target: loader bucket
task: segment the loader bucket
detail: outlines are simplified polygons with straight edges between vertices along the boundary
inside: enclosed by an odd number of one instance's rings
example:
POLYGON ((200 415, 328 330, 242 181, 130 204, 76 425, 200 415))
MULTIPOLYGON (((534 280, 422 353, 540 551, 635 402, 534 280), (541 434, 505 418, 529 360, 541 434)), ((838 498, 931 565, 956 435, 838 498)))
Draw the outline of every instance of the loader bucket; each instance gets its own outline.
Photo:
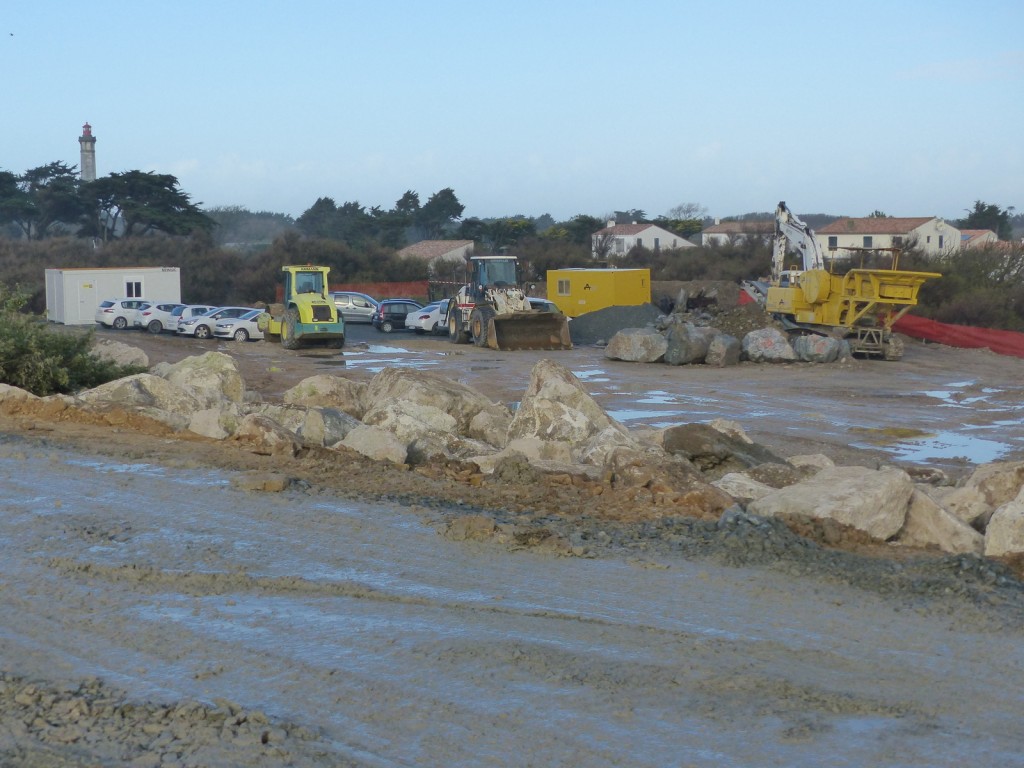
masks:
POLYGON ((572 348, 567 319, 560 313, 528 311, 490 318, 489 324, 487 346, 500 350, 559 350, 572 348))

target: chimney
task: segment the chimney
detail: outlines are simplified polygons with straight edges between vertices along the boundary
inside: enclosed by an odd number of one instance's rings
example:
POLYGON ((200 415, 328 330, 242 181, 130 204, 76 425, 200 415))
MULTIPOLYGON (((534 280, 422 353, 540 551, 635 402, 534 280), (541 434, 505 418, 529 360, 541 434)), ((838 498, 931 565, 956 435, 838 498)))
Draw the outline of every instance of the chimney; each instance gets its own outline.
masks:
POLYGON ((612 220, 608 220, 607 225, 610 228, 616 226, 616 222, 613 218, 612 220))

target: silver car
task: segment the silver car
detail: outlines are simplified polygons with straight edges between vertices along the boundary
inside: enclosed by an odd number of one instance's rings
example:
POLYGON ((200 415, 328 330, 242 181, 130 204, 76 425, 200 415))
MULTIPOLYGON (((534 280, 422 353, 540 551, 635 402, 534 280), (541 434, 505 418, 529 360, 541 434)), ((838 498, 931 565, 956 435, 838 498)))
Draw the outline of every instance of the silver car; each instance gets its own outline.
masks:
POLYGON ((363 293, 347 292, 333 292, 331 296, 337 308, 346 323, 371 323, 374 314, 378 306, 378 301, 363 293))

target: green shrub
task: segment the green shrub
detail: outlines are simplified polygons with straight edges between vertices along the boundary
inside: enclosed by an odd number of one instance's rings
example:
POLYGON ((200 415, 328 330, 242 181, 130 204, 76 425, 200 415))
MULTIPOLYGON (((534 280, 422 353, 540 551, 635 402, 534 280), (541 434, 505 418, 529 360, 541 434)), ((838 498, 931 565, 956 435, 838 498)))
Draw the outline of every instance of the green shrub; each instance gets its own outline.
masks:
POLYGON ((93 330, 71 333, 54 330, 41 317, 21 312, 29 298, 28 293, 16 287, 13 291, 0 284, 0 382, 26 390, 36 395, 69 394, 146 370, 142 367, 120 365, 94 356, 90 351, 92 343, 93 330))

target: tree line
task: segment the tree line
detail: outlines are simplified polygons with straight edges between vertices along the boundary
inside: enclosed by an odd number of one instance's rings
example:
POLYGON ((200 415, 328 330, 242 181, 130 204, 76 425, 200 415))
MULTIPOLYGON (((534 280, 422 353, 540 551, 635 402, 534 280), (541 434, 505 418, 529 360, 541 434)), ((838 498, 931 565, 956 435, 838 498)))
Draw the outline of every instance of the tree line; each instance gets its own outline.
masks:
MULTIPOLYGON (((656 218, 637 208, 597 215, 579 214, 563 221, 520 214, 488 219, 462 217, 465 209, 452 188, 440 189, 421 204, 419 193, 408 189, 389 210, 321 197, 298 217, 229 207, 201 210, 172 175, 130 170, 83 183, 72 166, 56 162, 18 174, 0 170, 0 234, 0 285, 21 285, 27 294, 26 309, 40 314, 45 310, 44 267, 178 266, 181 270, 183 301, 250 304, 273 299, 285 263, 315 263, 330 266, 333 284, 427 280, 427 264, 397 256, 399 248, 422 239, 472 239, 477 253, 515 253, 524 265, 526 280, 543 282, 549 269, 593 266, 592 235, 610 223, 654 223, 683 237, 698 233, 711 222, 699 203, 684 203, 656 218)), ((945 277, 925 284, 917 313, 949 322, 1024 330, 1024 269, 1020 249, 1002 244, 997 248, 972 249, 938 259, 911 252, 904 255, 902 266, 941 271, 945 277)), ((744 280, 769 273, 771 245, 754 237, 714 246, 655 251, 641 248, 605 260, 607 266, 650 268, 653 280, 744 280)), ((1024 215, 977 199, 955 226, 964 229, 991 229, 1006 241, 1024 224, 1024 215)), ((753 212, 724 220, 773 220, 772 212, 753 212)), ((835 217, 817 214, 801 217, 820 226, 835 217)))

